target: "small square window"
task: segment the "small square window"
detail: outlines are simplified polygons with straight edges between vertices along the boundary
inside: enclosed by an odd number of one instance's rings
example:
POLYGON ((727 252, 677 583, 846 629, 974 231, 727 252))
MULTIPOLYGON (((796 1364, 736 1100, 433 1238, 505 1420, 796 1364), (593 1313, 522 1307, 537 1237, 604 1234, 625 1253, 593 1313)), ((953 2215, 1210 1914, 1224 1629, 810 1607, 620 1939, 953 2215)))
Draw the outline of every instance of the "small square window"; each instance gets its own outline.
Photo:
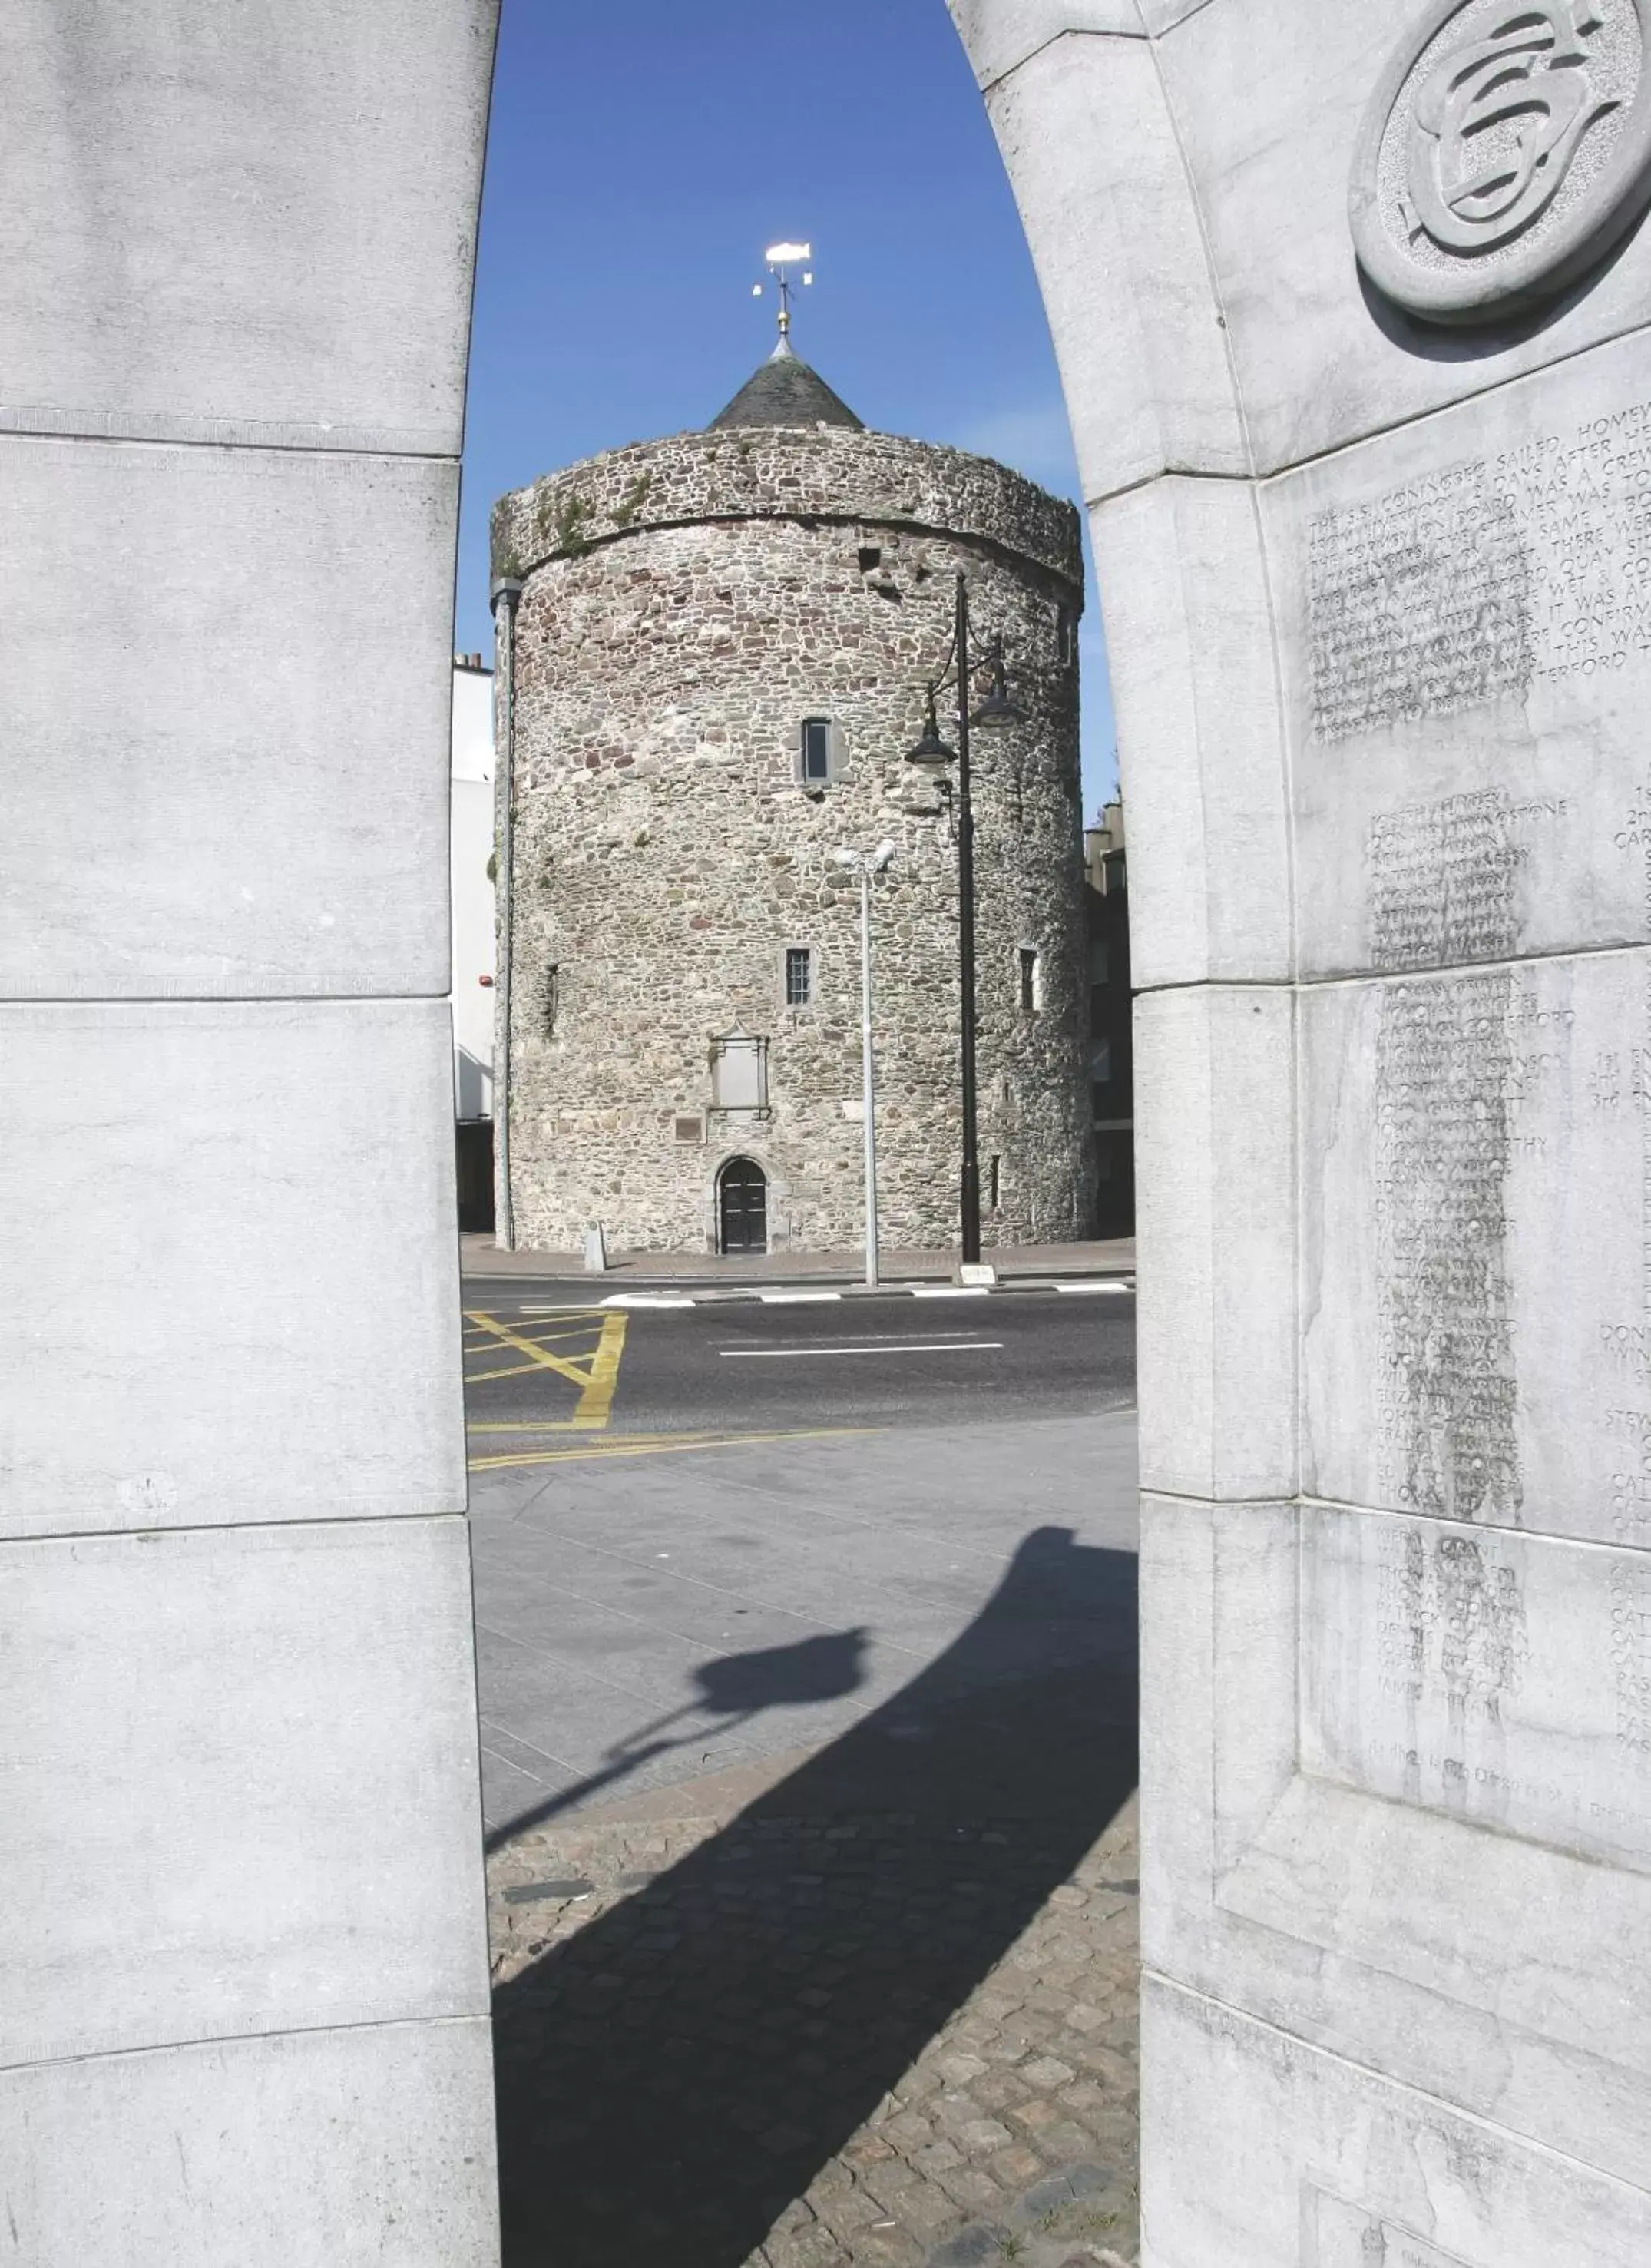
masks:
POLYGON ((785 958, 785 1003, 789 1008, 802 1008, 813 1004, 813 959, 811 947, 795 946, 787 948, 785 958))
POLYGON ((1018 955, 1019 982, 1019 999, 1022 1011, 1036 1011, 1039 1005, 1039 955, 1036 949, 1022 947, 1018 955))
POLYGON ((812 718, 805 720, 802 727, 801 776, 804 784, 826 784, 832 777, 831 724, 827 718, 812 718))

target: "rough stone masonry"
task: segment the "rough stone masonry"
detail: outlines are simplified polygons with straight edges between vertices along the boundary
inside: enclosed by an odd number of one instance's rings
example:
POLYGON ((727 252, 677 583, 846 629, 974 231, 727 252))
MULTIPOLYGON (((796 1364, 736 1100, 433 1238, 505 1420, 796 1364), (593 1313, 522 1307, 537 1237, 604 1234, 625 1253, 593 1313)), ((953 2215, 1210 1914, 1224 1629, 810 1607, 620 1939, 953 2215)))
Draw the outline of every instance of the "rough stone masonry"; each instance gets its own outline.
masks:
POLYGON ((1025 722, 974 734, 980 1176, 988 1244, 1083 1236, 1091 1210, 1075 633, 1083 586, 1077 513, 1004 468, 952 450, 866 431, 803 364, 791 363, 781 415, 824 412, 812 424, 733 423, 611 452, 503 498, 494 512, 495 572, 523 580, 514 644, 515 772, 510 1098, 515 1233, 525 1247, 569 1250, 592 1221, 629 1248, 718 1250, 720 1178, 736 1159, 761 1169, 772 1248, 852 1245, 862 1232, 858 882, 832 855, 892 840, 898 854, 874 895, 881 1225, 892 1246, 943 1245, 957 1235, 960 1148, 958 850, 952 774, 906 761, 924 725, 924 684, 945 662, 957 573, 968 576, 978 652, 1001 636, 1025 722), (803 728, 811 718, 829 729, 829 779, 805 777, 803 728), (748 1086, 736 1089, 721 1044, 730 1039, 748 1086))

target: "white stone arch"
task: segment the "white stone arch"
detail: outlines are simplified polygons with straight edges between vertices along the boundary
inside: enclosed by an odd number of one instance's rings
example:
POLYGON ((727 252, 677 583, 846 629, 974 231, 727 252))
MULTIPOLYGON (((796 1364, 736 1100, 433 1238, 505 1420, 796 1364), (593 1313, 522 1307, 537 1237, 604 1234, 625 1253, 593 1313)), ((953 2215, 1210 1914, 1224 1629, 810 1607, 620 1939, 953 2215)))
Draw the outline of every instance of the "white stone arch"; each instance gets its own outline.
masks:
MULTIPOLYGON (((1065 384, 1103 583, 1130 812, 1140 1172, 1147 1837, 1144 2205, 1150 2268, 1339 2268, 1384 2254, 1453 2268, 1631 2268, 1651 2253, 1642 1514, 1645 914, 1633 503, 1651 246, 1636 233, 1536 310, 1429 332, 1361 282, 1347 218, 1353 163, 1394 41, 1449 34, 1443 5, 1396 16, 1366 0, 954 0, 1029 231, 1065 384), (1467 1294, 1417 1203, 1441 1141, 1520 1107, 1490 1147, 1450 1152, 1497 1247, 1467 1294), (1427 1089, 1407 1012, 1470 1020, 1448 1049, 1486 1105, 1395 1116, 1393 1089, 1427 1089), (1447 1303, 1421 1314, 1479 1350, 1455 1376, 1413 1352, 1419 1283, 1447 1303), (1477 1565, 1498 1645, 1441 1659, 1477 1565), (1441 1738, 1390 1731, 1385 1675, 1441 1738)), ((275 2268, 300 2197, 324 2258, 392 2210, 400 2243, 477 2268, 493 2256, 485 1963, 456 1395, 444 851, 451 564, 473 235, 494 19, 491 0, 366 0, 211 13, 104 0, 17 0, 0 73, 6 679, 13 773, 0 980, 8 1042, 7 1375, 31 1363, 0 1542, 10 1614, 4 1779, 20 1832, 1 1858, 0 2146, 27 2127, 20 2252, 48 2268, 106 2251, 202 2263, 192 2165, 246 2268, 275 2268), (319 793, 305 705, 344 652, 364 658, 349 733, 319 793), (381 1319, 372 1390, 332 1391, 363 1312, 381 1319), (187 1737, 215 1707, 256 1734, 258 1770, 187 1737), (404 1831, 364 1841, 338 1789, 369 1785, 404 1831), (215 1359, 216 1425, 202 1430, 173 1381, 215 1359), (356 1744, 324 1760, 298 1703, 325 1704, 356 1744), (42 1365, 30 1285, 59 1286, 50 1361, 42 1365), (192 1835, 146 1830, 161 1786, 192 1835), (187 1171, 193 1233, 176 1235, 167 1199, 187 1171), (191 1684, 209 1610, 217 1683, 191 1684), (123 265, 107 224, 121 215, 145 247, 123 265), (99 2180, 83 2179, 84 2134, 100 2136, 99 2180)), ((1615 13, 1603 69, 1621 74, 1644 11, 1615 13)))

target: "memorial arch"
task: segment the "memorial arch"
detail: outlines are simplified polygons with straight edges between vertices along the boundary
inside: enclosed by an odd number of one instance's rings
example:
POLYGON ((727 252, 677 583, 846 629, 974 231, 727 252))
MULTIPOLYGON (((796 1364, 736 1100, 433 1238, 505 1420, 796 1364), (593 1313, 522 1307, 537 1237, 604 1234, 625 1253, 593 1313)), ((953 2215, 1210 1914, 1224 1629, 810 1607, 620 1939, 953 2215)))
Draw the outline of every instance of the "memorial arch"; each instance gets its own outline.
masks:
MULTIPOLYGON (((1053 327, 1097 546, 1130 810, 1139 1113, 1144 1617, 1144 2259, 1153 2268, 1633 2268, 1651 2254, 1651 797, 1639 732, 1651 654, 1651 242, 1642 225, 1651 122, 1646 0, 951 0, 1018 198, 1053 327)), ((15 1638, 0 1668, 8 1814, 0 1838, 0 2146, 20 2258, 334 2262, 392 2208, 404 2258, 486 2268, 496 2242, 451 1203, 444 811, 451 557, 471 264, 494 27, 494 0, 294 0, 275 12, 136 0, 16 0, 4 25, 0 529, 11 808, 0 871, 10 1217, 4 1365, 31 1393, 9 1416, 0 1591, 15 1638), (307 708, 345 645, 369 678, 319 794, 307 708), (323 1391, 352 1316, 371 1305, 391 1339, 356 1397, 323 1391), (406 1831, 363 1847, 355 1794, 369 1782, 406 1831), (176 1237, 165 1197, 186 1176, 200 1234, 176 1237), (349 1123, 319 1143, 309 1099, 324 1085, 349 1123), (351 1729, 347 1755, 312 1737, 317 1706, 351 1729), (209 1249, 237 1253, 233 1319, 209 1249)))

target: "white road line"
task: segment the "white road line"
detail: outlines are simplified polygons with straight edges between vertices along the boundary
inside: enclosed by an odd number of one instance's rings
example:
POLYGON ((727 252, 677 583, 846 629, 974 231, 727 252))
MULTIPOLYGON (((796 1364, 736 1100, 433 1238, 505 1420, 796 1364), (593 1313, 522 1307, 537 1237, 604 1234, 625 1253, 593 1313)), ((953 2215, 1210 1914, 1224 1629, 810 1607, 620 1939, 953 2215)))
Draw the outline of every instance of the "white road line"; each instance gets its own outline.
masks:
POLYGON ((1097 1294, 1105 1293, 1126 1294, 1132 1292, 1134 1287, 1129 1284, 1115 1280, 1104 1281, 1058 1282, 1054 1287, 1058 1292, 1066 1295, 1097 1294))
POLYGON ((941 1343, 826 1347, 807 1345, 784 1349, 724 1348, 718 1351, 723 1359, 806 1359, 865 1354, 886 1355, 1003 1350, 1004 1342, 961 1342, 952 1341, 941 1343))
POLYGON ((832 1291, 819 1292, 759 1292, 758 1296, 761 1303, 775 1305, 796 1305, 840 1302, 842 1297, 841 1292, 832 1291))
POLYGON ((990 1288, 982 1286, 931 1285, 911 1287, 911 1296, 919 1299, 945 1299, 991 1297, 990 1288))
POLYGON ((680 1309, 695 1307, 697 1301, 690 1297, 658 1297, 637 1294, 609 1295, 598 1303, 604 1308, 649 1309, 680 1309))
MULTIPOLYGON (((840 1333, 836 1340, 825 1341, 811 1340, 803 1342, 790 1341, 780 1343, 788 1346, 795 1346, 800 1344, 816 1350, 837 1347, 887 1346, 904 1344, 904 1334, 856 1335, 851 1339, 840 1333)), ((973 1342, 979 1332, 965 1329, 948 1333, 935 1332, 936 1342, 956 1341, 973 1342)), ((772 1343, 764 1341, 753 1344, 766 1345, 772 1343)))

